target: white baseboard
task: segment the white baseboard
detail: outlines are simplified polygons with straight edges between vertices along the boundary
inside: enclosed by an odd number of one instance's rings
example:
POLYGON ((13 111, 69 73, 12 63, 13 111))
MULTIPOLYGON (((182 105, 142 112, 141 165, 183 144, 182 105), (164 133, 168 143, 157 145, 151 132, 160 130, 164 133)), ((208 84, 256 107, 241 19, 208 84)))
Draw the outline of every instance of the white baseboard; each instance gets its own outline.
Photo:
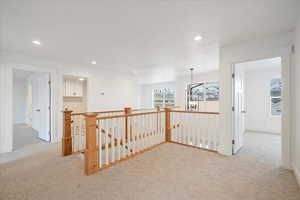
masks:
POLYGON ((252 133, 257 133, 268 134, 277 135, 281 135, 281 133, 277 132, 267 131, 257 130, 247 129, 246 128, 245 133, 247 132, 252 133))
POLYGON ((294 164, 293 165, 293 171, 296 178, 297 182, 300 188, 300 170, 296 168, 298 167, 294 164))

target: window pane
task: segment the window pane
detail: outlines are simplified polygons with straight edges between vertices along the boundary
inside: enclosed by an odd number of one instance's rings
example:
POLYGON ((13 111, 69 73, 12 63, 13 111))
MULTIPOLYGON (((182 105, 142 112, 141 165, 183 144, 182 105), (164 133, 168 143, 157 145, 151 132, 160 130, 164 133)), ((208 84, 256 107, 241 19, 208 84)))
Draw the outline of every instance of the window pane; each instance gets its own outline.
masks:
POLYGON ((271 114, 274 115, 281 115, 281 98, 271 98, 271 114))
POLYGON ((211 83, 207 83, 206 86, 206 100, 209 101, 218 101, 219 99, 219 83, 217 82, 209 82, 211 83))
POLYGON ((190 87, 190 92, 191 96, 190 97, 190 101, 204 101, 205 88, 204 83, 195 83, 197 84, 192 84, 188 87, 190 87))
POLYGON ((271 97, 280 97, 281 95, 282 87, 282 83, 281 79, 277 78, 278 79, 272 79, 271 82, 271 97))

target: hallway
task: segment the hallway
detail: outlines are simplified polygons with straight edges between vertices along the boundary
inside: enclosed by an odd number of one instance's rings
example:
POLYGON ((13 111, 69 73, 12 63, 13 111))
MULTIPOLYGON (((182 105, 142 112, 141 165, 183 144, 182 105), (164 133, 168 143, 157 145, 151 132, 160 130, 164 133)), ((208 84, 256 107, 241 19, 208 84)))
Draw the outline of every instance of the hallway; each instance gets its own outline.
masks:
POLYGON ((13 150, 17 150, 25 147, 30 145, 42 143, 47 143, 45 142, 39 138, 38 137, 38 132, 32 128, 25 124, 16 124, 14 125, 13 136, 13 150))
POLYGON ((83 174, 83 163, 79 155, 61 157, 58 144, 50 145, 43 151, 33 156, 12 162, 0 165, 0 195, 6 199, 77 199, 126 199, 130 200, 139 199, 176 199, 185 200, 205 198, 211 200, 233 200, 237 199, 250 200, 300 200, 300 190, 291 171, 279 168, 275 158, 267 159, 258 153, 260 144, 255 145, 249 140, 238 156, 228 157, 179 145, 167 143, 113 167, 89 176, 83 174))

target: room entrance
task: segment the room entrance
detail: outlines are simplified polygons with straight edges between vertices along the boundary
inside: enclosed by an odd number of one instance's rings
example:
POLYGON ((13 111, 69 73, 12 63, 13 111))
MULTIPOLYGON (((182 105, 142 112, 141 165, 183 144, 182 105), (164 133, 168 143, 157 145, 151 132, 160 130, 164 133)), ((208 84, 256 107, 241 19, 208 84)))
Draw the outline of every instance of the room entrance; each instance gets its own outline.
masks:
POLYGON ((13 75, 13 90, 14 88, 13 97, 14 100, 13 103, 14 112, 13 117, 14 121, 13 144, 13 149, 16 150, 24 147, 30 145, 41 143, 50 142, 51 140, 51 136, 50 132, 51 128, 50 114, 51 110, 50 91, 50 74, 46 72, 42 72, 28 71, 23 70, 15 69, 13 75))
POLYGON ((281 58, 279 57, 274 58, 238 63, 233 66, 233 108, 232 106, 233 113, 234 128, 233 143, 233 154, 245 154, 253 156, 257 155, 265 160, 269 160, 278 164, 280 164, 281 158, 281 136, 282 128, 281 123, 282 119, 281 115, 282 111, 282 90, 281 67, 281 58))

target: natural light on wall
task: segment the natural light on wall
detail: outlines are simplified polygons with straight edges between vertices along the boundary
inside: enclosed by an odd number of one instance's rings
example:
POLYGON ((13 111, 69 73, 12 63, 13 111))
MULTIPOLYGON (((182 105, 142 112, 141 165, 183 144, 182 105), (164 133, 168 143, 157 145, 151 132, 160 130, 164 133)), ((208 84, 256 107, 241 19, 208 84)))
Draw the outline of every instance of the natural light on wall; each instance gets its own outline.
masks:
POLYGON ((176 78, 176 73, 174 69, 175 68, 168 67, 166 68, 153 68, 150 70, 146 70, 139 73, 139 76, 138 80, 140 84, 148 84, 164 82, 170 82, 175 80, 176 78))

